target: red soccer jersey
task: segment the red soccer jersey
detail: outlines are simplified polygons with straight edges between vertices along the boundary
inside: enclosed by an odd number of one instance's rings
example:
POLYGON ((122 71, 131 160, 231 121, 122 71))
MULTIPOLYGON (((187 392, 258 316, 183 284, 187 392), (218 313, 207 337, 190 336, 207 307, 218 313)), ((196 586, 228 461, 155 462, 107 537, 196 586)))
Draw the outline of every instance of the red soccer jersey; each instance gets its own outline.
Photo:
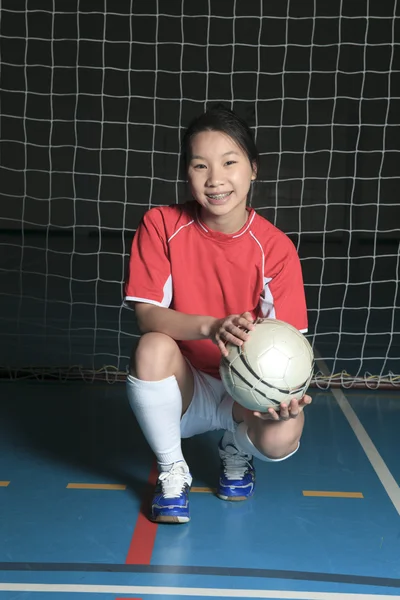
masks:
MULTIPOLYGON (((307 331, 307 314, 300 262, 294 245, 286 235, 252 209, 248 209, 248 220, 241 230, 233 234, 226 234, 208 229, 199 219, 197 205, 194 201, 181 205, 152 208, 145 215, 133 239, 129 267, 129 273, 125 288, 125 301, 142 302, 170 308, 187 314, 211 316, 219 318, 248 311, 255 317, 260 316, 279 319, 289 323, 303 332, 307 331)), ((178 341, 181 351, 194 367, 219 378, 220 350, 211 340, 178 341)))

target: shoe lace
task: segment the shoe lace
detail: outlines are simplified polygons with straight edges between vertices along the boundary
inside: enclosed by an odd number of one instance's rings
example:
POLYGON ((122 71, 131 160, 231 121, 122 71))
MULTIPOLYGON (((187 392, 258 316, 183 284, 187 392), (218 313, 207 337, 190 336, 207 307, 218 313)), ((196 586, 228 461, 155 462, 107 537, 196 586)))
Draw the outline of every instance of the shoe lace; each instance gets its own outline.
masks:
POLYGON ((169 471, 164 471, 159 474, 159 482, 161 483, 162 493, 165 498, 172 498, 179 497, 184 490, 186 484, 190 485, 191 481, 191 477, 189 473, 187 473, 181 465, 174 463, 169 471))
POLYGON ((243 478, 246 472, 251 466, 252 455, 242 453, 233 446, 227 445, 224 449, 220 449, 220 455, 223 465, 224 473, 227 479, 231 480, 243 478))

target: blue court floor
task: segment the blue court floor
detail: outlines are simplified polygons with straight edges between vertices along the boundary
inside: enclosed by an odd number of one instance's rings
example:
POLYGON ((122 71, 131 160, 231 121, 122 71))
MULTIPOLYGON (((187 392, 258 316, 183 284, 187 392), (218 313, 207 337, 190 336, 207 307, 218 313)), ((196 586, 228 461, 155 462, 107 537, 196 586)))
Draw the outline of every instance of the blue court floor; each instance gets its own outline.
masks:
POLYGON ((310 600, 357 600, 361 598, 400 598, 400 392, 312 390, 313 403, 306 411, 306 424, 300 450, 291 460, 277 464, 257 463, 257 483, 255 496, 245 503, 228 503, 217 499, 213 492, 218 476, 218 431, 184 441, 184 451, 194 476, 191 504, 192 521, 186 525, 153 525, 144 517, 155 462, 131 413, 123 384, 18 382, 0 382, 0 600, 82 600, 188 598, 284 598, 310 600))

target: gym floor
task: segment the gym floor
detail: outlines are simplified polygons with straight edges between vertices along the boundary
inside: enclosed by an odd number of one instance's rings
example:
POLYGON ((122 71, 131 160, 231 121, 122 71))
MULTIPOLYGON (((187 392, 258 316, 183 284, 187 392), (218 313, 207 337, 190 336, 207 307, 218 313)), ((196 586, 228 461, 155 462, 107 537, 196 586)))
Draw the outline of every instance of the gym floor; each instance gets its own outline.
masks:
POLYGON ((301 448, 291 460, 273 465, 256 461, 257 480, 255 496, 245 503, 229 503, 218 500, 213 492, 218 476, 217 444, 221 433, 215 432, 184 441, 184 451, 194 477, 191 499, 191 522, 186 525, 154 525, 145 516, 155 476, 154 460, 127 404, 123 383, 0 382, 0 600, 57 599, 64 600, 194 598, 271 598, 356 600, 360 598, 400 598, 400 463, 399 458, 400 392, 312 390, 313 404, 308 408, 301 448))

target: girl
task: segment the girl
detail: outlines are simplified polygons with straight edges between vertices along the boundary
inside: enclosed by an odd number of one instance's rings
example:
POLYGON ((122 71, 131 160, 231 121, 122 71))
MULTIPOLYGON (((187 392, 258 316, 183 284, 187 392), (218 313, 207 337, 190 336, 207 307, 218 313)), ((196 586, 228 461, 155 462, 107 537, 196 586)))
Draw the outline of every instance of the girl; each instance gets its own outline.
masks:
POLYGON ((133 355, 127 380, 127 392, 130 404, 144 435, 157 458, 160 472, 151 508, 150 520, 161 522, 189 522, 189 494, 192 478, 181 448, 181 439, 215 429, 226 430, 219 444, 221 471, 217 494, 223 500, 245 500, 253 494, 255 480, 253 456, 265 461, 278 461, 286 459, 297 451, 304 423, 303 409, 312 401, 309 396, 282 406, 279 413, 271 409, 266 413, 252 412, 240 406, 227 395, 218 374, 220 357, 227 354, 225 343, 240 345, 246 341, 257 317, 275 318, 288 322, 302 331, 307 331, 307 314, 300 262, 294 246, 287 236, 246 205, 250 187, 258 172, 258 153, 250 130, 245 122, 228 109, 216 108, 207 111, 192 122, 183 138, 182 157, 193 201, 185 204, 152 208, 145 215, 133 240, 124 300, 134 308, 142 335, 133 355))

